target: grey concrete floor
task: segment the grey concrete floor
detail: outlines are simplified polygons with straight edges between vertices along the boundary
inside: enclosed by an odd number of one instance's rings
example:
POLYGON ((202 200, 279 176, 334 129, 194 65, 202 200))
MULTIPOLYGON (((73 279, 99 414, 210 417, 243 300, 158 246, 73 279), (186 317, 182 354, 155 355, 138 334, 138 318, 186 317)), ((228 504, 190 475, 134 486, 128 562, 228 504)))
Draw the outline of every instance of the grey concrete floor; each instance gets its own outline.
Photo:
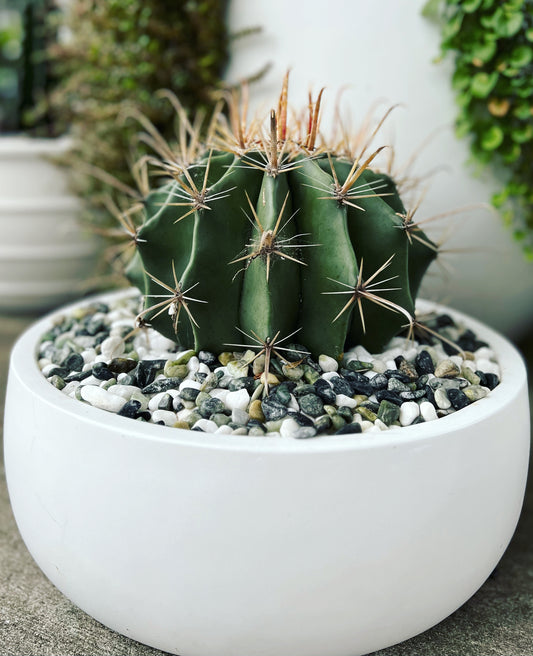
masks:
MULTIPOLYGON (((0 656, 165 656, 161 652, 126 638, 108 629, 71 604, 41 573, 22 542, 10 509, 3 466, 0 466, 0 656)), ((405 642, 375 653, 382 656, 533 656, 533 485, 530 480, 523 510, 515 536, 494 573, 474 596, 450 617, 428 631, 405 642)), ((0 317, 0 411, 2 416, 9 350, 16 337, 30 322, 30 318, 0 317)), ((533 334, 519 343, 533 375, 533 334)))

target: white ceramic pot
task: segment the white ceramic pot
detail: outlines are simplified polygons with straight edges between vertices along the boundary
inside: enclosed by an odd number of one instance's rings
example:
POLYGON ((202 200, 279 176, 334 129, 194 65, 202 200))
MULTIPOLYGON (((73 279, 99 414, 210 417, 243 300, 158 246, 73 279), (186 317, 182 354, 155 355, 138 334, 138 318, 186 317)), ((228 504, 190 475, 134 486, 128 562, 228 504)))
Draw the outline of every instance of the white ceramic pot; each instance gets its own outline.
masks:
POLYGON ((494 347, 502 367, 502 383, 487 397, 444 419, 376 434, 335 436, 304 440, 241 436, 217 436, 137 422, 99 410, 64 396, 43 378, 34 360, 39 337, 51 326, 55 315, 38 322, 21 337, 12 352, 5 419, 5 458, 11 504, 23 539, 42 570, 63 593, 86 612, 118 632, 168 652, 188 656, 357 656, 400 642, 436 624, 464 603, 485 581, 501 557, 515 529, 524 494, 529 444, 529 419, 525 364, 506 339, 480 324, 451 311, 494 347))
POLYGON ((2 237, 0 244, 0 311, 19 312, 36 312, 49 309, 79 296, 85 281, 94 275, 98 252, 98 243, 95 237, 81 227, 79 219, 81 207, 80 201, 68 188, 66 172, 51 161, 53 157, 64 154, 69 144, 68 139, 33 139, 22 136, 0 138, 0 229, 2 237))
MULTIPOLYGON (((255 25, 262 29, 261 33, 232 41, 231 58, 226 77, 232 83, 257 72, 267 63, 273 64, 267 75, 253 86, 252 102, 267 109, 274 106, 286 69, 291 68, 290 99, 296 107, 306 107, 308 90, 312 86, 315 94, 325 85, 323 121, 324 132, 328 135, 335 123, 333 109, 339 89, 345 88, 343 100, 357 128, 373 106, 379 118, 389 106, 401 103, 386 122, 374 145, 395 144, 397 165, 401 166, 407 163, 423 142, 427 141, 410 172, 416 176, 425 176, 432 171, 439 171, 431 180, 416 220, 475 204, 488 204, 502 182, 490 171, 479 177, 467 163, 469 156, 468 140, 455 138, 453 123, 458 111, 451 83, 453 68, 452 57, 439 64, 434 63, 440 44, 439 26, 422 16, 423 0, 301 0, 297 2, 282 0, 231 0, 228 21, 232 33, 255 25)), ((526 262, 520 248, 495 211, 479 208, 427 225, 428 233, 436 239, 446 237, 445 249, 468 251, 442 255, 445 277, 440 266, 435 264, 423 283, 422 295, 466 312, 514 338, 525 334, 533 323, 533 264, 526 262)))

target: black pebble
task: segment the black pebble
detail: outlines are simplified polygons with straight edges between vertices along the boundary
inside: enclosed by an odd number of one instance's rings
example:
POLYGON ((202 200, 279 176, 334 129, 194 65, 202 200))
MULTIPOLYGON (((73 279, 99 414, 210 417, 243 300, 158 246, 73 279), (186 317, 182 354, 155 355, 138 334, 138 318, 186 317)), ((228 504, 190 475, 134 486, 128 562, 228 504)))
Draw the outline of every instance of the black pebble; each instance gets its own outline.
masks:
POLYGON ((415 367, 417 371, 420 376, 427 374, 434 373, 434 367, 432 359, 430 355, 427 350, 422 350, 417 355, 415 359, 415 367))
POLYGON ((116 376, 108 369, 107 365, 103 362, 98 362, 93 365, 92 370, 92 375, 96 377, 97 379, 102 380, 110 380, 116 376))
POLYGON ((334 390, 328 382, 324 379, 320 378, 314 383, 315 393, 327 404, 331 405, 335 404, 336 394, 334 390))
POLYGON ((467 406, 470 402, 468 398, 461 390, 455 388, 451 388, 447 390, 447 395, 451 403, 455 410, 459 410, 467 406))
POLYGON ((272 395, 270 395, 264 399, 261 404, 262 410, 266 420, 271 421, 276 421, 286 416, 288 411, 286 406, 277 399, 272 395))
POLYGON ((400 406, 403 402, 399 394, 395 392, 387 390, 378 390, 375 394, 377 400, 381 403, 381 401, 386 400, 400 406))
POLYGON ((137 400, 128 400, 117 414, 120 416, 131 418, 137 418, 141 406, 141 402, 137 400))
POLYGON ((361 433, 362 429, 359 422, 355 422, 353 423, 347 424, 339 429, 334 433, 337 435, 348 434, 361 433))

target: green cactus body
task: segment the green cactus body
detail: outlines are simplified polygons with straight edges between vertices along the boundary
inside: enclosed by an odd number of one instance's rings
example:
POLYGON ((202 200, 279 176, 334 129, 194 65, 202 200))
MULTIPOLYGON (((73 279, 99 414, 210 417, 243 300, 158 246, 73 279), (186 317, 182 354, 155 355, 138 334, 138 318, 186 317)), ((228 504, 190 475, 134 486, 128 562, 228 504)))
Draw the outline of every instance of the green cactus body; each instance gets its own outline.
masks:
POLYGON ((276 177, 264 175, 261 188, 256 202, 255 211, 262 230, 258 224, 251 239, 253 259, 249 260, 244 273, 243 287, 240 302, 240 313, 241 329, 248 334, 255 335, 263 340, 269 337, 274 337, 278 331, 284 336, 294 330, 298 312, 300 287, 299 280, 299 264, 288 258, 281 257, 279 248, 286 244, 295 236, 294 221, 290 220, 291 214, 291 200, 286 173, 276 177), (277 248, 277 240, 281 242, 277 248))
POLYGON ((422 276, 437 250, 420 230, 414 240, 405 225, 406 212, 392 178, 362 167, 349 197, 336 192, 353 175, 352 162, 335 157, 335 153, 313 155, 312 138, 302 142, 277 131, 274 117, 270 145, 257 136, 248 147, 235 147, 241 132, 228 141, 228 152, 206 150, 196 164, 173 169, 174 181, 151 193, 144 203, 146 219, 137 236, 137 257, 142 266, 131 265, 130 277, 145 295, 145 309, 142 314, 155 328, 184 347, 222 352, 230 345, 250 343, 250 339, 264 342, 299 331, 295 339, 315 355, 324 353, 338 358, 345 349, 359 343, 374 351, 382 348, 414 315, 414 300, 422 276))

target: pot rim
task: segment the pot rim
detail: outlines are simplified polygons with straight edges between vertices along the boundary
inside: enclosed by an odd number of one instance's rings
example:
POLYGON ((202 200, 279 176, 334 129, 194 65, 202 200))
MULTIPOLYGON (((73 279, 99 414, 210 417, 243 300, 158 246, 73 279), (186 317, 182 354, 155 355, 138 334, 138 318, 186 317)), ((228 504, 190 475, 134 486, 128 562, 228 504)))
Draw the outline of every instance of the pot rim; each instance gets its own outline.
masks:
POLYGON ((476 319, 446 306, 421 299, 417 300, 417 309, 424 311, 433 310, 448 314, 473 329, 477 336, 487 342, 497 355, 501 371, 500 384, 486 397, 452 414, 433 421, 404 427, 394 427, 380 433, 366 433, 320 436, 307 439, 294 439, 282 437, 212 434, 136 421, 89 405, 64 395, 43 377, 36 359, 36 349, 42 335, 50 328, 57 317, 67 314, 75 308, 100 301, 106 302, 118 297, 137 293, 135 287, 107 293, 89 296, 55 310, 32 324, 18 339, 12 349, 10 361, 10 375, 16 375, 30 394, 64 413, 97 427, 103 425, 108 429, 133 439, 187 446, 231 451, 320 453, 341 450, 353 450, 403 446, 415 443, 422 445, 434 437, 457 431, 491 417, 503 407, 511 404, 527 385, 527 372, 522 356, 509 340, 476 319))

